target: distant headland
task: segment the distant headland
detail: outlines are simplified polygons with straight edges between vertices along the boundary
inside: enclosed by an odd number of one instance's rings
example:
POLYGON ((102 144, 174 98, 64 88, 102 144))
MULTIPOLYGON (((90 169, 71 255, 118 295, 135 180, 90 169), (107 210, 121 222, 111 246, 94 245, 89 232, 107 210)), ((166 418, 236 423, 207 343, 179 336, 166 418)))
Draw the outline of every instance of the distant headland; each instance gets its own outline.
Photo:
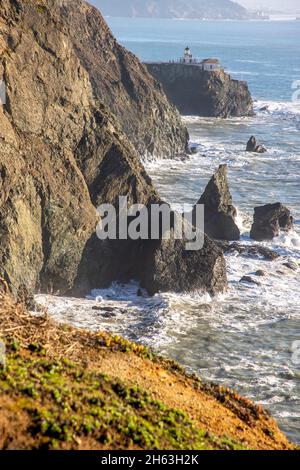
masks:
POLYGON ((93 0, 92 3, 98 7, 104 15, 110 16, 123 17, 165 18, 190 19, 206 19, 210 20, 233 19, 237 20, 248 19, 248 11, 242 6, 235 2, 228 0, 195 0, 191 1, 185 0, 180 0, 176 2, 169 0, 141 0, 137 2, 133 0, 124 0, 120 1, 106 0, 93 0))

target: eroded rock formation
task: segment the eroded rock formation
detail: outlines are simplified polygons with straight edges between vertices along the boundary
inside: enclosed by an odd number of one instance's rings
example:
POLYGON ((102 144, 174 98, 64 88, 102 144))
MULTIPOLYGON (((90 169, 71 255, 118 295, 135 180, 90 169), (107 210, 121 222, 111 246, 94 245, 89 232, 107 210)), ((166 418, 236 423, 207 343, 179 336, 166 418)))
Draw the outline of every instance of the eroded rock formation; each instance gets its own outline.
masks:
MULTIPOLYGON (((205 233, 211 238, 219 240, 225 240, 232 241, 240 239, 240 231, 236 223, 237 212, 233 204, 228 182, 227 169, 227 165, 221 165, 212 177, 197 204, 204 205, 205 217, 205 233)), ((192 212, 195 213, 195 207, 192 212)))

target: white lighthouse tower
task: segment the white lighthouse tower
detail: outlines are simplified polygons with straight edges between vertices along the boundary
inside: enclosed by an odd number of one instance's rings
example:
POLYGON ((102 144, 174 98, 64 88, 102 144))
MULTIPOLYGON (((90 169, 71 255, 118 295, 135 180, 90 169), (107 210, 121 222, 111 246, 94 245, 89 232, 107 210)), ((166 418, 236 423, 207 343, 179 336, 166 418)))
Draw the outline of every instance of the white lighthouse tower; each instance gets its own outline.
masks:
POLYGON ((188 45, 185 49, 184 53, 183 62, 184 63, 186 63, 191 64, 192 62, 193 56, 189 47, 188 45))

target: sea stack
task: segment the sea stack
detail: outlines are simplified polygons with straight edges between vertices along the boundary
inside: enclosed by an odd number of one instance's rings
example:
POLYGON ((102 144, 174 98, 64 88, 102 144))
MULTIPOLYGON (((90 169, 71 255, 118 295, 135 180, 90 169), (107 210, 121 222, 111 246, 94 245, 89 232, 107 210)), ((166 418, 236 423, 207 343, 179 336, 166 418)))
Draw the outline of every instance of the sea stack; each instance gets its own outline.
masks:
POLYGON ((254 211, 254 219, 250 235, 251 238, 257 241, 271 240, 275 237, 279 235, 281 230, 286 232, 290 231, 293 227, 293 218, 291 214, 290 210, 280 203, 273 204, 269 204, 264 206, 256 207, 254 211))
POLYGON ((256 136, 251 136, 248 142, 247 143, 246 150, 247 152, 258 153, 263 153, 267 152, 267 149, 262 145, 258 143, 255 137, 256 136))
MULTIPOLYGON (((205 217, 205 224, 204 228, 205 232, 211 239, 235 241, 240 239, 240 231, 236 223, 237 212, 233 204, 228 182, 227 165, 220 165, 218 169, 212 177, 197 204, 204 205, 205 217)), ((193 213, 195 213, 195 209, 194 207, 193 213)))

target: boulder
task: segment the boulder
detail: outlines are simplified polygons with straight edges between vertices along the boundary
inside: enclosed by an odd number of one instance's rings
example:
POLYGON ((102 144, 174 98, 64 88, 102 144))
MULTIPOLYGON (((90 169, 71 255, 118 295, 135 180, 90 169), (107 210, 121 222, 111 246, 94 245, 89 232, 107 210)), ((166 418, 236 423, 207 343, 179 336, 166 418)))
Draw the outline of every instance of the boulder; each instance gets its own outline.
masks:
POLYGON ((233 243, 229 245, 223 247, 224 253, 231 253, 236 252, 243 256, 250 257, 267 260, 268 261, 273 261, 279 258, 281 256, 277 252, 266 247, 257 244, 253 245, 245 245, 237 243, 233 243))
MULTIPOLYGON (((240 231, 236 223, 237 212, 233 204, 232 197, 229 189, 227 171, 227 165, 220 165, 220 166, 209 182, 203 194, 197 204, 201 204, 204 205, 205 215, 205 224, 204 229, 206 234, 211 238, 219 240, 227 240, 232 241, 240 239, 240 231)), ((195 212, 195 206, 193 212, 193 219, 195 212)))
POLYGON ((240 282, 245 282, 251 284, 253 284, 259 286, 261 285, 261 283, 255 280, 250 276, 243 276, 240 281, 240 282))
POLYGON ((247 144, 246 150, 247 152, 258 153, 263 153, 267 152, 267 149, 263 146, 257 142, 256 138, 253 136, 252 135, 247 144))
POLYGON ((253 239, 257 241, 271 240, 280 234, 280 230, 287 232, 293 228, 293 218, 291 215, 290 210, 280 203, 276 203, 274 204, 270 204, 254 208, 254 221, 251 229, 250 236, 253 239))
POLYGON ((287 261, 289 262, 283 263, 283 267, 284 266, 289 269, 293 271, 297 271, 299 270, 299 266, 296 262, 292 261, 287 261))
POLYGON ((254 274, 259 277, 264 277, 266 276, 266 272, 262 270, 257 270, 254 274))

